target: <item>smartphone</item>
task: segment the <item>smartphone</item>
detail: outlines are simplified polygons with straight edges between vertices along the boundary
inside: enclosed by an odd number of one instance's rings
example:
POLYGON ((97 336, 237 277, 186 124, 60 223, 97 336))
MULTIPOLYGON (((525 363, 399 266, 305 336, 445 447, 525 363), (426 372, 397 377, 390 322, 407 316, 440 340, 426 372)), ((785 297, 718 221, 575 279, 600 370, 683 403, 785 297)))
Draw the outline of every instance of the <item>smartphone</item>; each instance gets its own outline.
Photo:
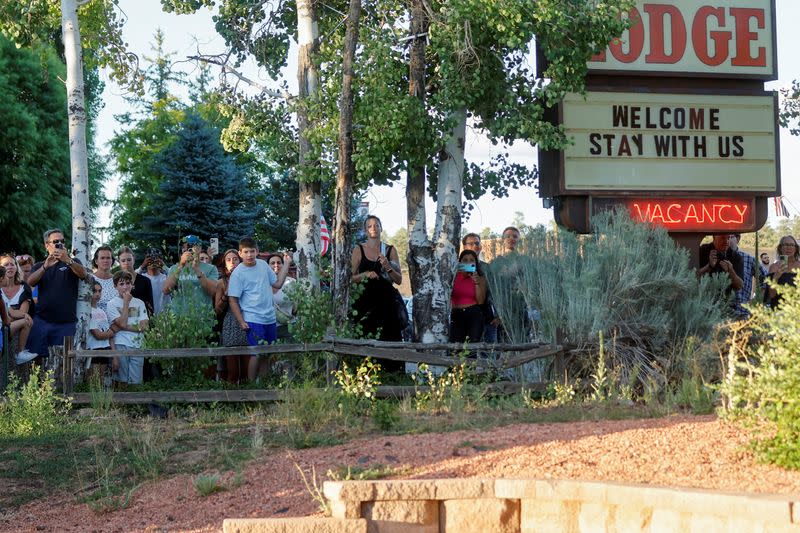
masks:
POLYGON ((780 261, 785 265, 783 266, 788 266, 788 256, 786 255, 780 255, 779 257, 780 261))
POLYGON ((207 250, 209 255, 213 258, 215 256, 219 253, 219 239, 215 237, 209 238, 209 245, 207 250))
POLYGON ((458 268, 458 270, 467 273, 472 273, 476 272, 476 266, 475 264, 471 264, 459 263, 458 268))

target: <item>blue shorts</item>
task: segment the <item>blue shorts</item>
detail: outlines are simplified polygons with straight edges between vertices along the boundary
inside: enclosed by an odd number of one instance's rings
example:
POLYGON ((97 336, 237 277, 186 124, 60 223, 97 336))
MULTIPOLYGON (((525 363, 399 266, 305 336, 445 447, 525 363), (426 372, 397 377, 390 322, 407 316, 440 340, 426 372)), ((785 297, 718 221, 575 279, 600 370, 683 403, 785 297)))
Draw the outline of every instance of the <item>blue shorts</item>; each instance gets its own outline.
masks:
POLYGON ((249 328, 247 331, 247 338, 249 346, 256 346, 262 344, 273 344, 277 339, 277 323, 267 324, 262 324, 250 322, 247 322, 249 328))
POLYGON ((70 336, 74 338, 76 330, 76 323, 51 323, 35 315, 27 343, 26 349, 41 356, 48 356, 48 346, 63 346, 64 337, 70 336))
MULTIPOLYGON (((118 370, 114 372, 112 378, 116 381, 131 384, 141 384, 143 381, 143 369, 144 357, 138 356, 119 356, 120 365, 118 370)), ((137 350, 140 349, 118 344, 115 350, 137 350)))

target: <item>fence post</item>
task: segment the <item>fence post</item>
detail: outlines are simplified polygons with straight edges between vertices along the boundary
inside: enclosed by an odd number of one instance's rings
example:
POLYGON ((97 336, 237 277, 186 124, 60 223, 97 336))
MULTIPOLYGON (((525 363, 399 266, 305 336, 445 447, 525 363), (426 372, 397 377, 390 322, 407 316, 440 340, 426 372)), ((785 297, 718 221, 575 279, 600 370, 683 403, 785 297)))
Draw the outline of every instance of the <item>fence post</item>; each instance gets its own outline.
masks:
POLYGON ((64 337, 63 346, 63 370, 62 374, 63 392, 65 394, 72 394, 74 387, 74 373, 73 369, 74 353, 71 353, 73 348, 73 337, 66 336, 68 337, 64 337))

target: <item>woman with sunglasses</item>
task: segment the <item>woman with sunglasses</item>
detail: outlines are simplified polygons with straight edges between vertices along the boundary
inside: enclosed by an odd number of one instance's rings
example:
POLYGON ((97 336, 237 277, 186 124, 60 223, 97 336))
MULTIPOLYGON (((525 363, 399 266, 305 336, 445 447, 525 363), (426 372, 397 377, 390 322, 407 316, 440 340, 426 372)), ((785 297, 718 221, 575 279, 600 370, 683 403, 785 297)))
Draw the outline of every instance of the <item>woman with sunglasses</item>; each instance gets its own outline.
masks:
MULTIPOLYGON (((795 278, 798 268, 800 268, 800 252, 797 241, 792 235, 786 235, 781 238, 777 247, 777 260, 770 265, 768 272, 769 277, 778 285, 795 285, 795 278)), ((769 306, 774 309, 780 304, 780 298, 775 288, 769 287, 765 294, 765 298, 769 306)))
POLYGON ((31 307, 33 303, 30 287, 23 282, 23 278, 15 257, 11 255, 1 255, 0 264, 5 270, 5 274, 0 281, 2 296, 10 322, 10 331, 12 338, 18 335, 17 346, 23 348, 17 352, 16 361, 18 365, 27 363, 37 355, 24 349, 33 324, 31 307))

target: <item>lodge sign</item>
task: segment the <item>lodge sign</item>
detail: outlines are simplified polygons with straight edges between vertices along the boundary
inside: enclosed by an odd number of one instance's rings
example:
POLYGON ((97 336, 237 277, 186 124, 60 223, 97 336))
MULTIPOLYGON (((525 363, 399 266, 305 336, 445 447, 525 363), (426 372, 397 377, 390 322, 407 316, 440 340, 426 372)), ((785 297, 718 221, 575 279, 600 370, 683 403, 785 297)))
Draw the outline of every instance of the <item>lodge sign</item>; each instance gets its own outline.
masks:
POLYGON ((590 74, 654 75, 677 74, 707 77, 730 77, 772 80, 777 79, 775 51, 776 43, 774 0, 688 0, 661 2, 638 0, 628 15, 633 25, 619 38, 613 40, 605 50, 591 59, 588 65, 590 74))

